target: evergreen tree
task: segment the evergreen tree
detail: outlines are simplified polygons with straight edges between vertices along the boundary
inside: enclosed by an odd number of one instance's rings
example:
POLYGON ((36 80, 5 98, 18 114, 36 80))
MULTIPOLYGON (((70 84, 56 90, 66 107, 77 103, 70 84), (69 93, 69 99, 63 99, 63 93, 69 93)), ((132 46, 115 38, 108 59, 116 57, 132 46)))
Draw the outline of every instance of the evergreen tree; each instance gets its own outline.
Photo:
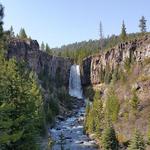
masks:
POLYGON ((122 74, 120 73, 121 71, 120 66, 118 64, 113 70, 112 79, 112 83, 114 83, 115 84, 117 80, 119 80, 121 78, 122 74))
POLYGON ((93 106, 90 110, 89 114, 88 115, 88 132, 90 133, 94 133, 96 128, 95 123, 95 116, 93 115, 95 115, 93 110, 93 106))
POLYGON ((110 88, 107 95, 107 99, 105 109, 105 114, 106 120, 109 120, 114 122, 117 121, 118 117, 119 110, 120 106, 119 101, 117 95, 116 95, 114 90, 113 89, 112 87, 111 90, 110 88))
POLYGON ((107 128, 106 126, 103 132, 102 139, 102 143, 104 150, 118 150, 118 146, 119 148, 118 143, 118 142, 115 131, 112 125, 108 125, 107 128))
POLYGON ((103 83, 104 81, 105 73, 105 69, 104 69, 102 64, 101 63, 100 70, 100 75, 99 73, 100 78, 100 82, 103 83))
POLYGON ((133 95, 131 101, 131 105, 133 113, 136 114, 138 109, 139 104, 139 100, 137 95, 135 90, 134 92, 133 90, 133 95))
POLYGON ((37 146, 35 138, 40 131, 42 127, 43 119, 42 96, 40 91, 34 78, 33 74, 26 70, 27 69, 24 64, 20 63, 18 65, 14 59, 7 61, 5 59, 1 54, 0 59, 0 64, 1 68, 0 73, 0 114, 0 127, 1 131, 0 142, 0 148, 1 150, 10 149, 20 150, 31 149, 37 149, 37 146))
POLYGON ((124 20, 122 23, 121 35, 120 36, 122 41, 125 41, 127 38, 126 28, 125 25, 124 20))
POLYGON ((146 21, 147 21, 143 15, 139 21, 139 26, 141 33, 145 33, 146 31, 146 21))
POLYGON ((93 108, 94 117, 95 125, 95 130, 98 137, 101 136, 101 131, 103 123, 104 114, 103 113, 103 105, 102 101, 100 97, 100 94, 97 90, 94 97, 93 108))
POLYGON ((107 84, 109 84, 112 78, 112 72, 109 64, 107 64, 104 71, 103 70, 104 74, 104 82, 107 84))
POLYGON ((101 135, 101 131, 103 124, 104 119, 103 106, 102 100, 101 100, 99 92, 97 91, 94 96, 93 103, 90 107, 90 105, 89 103, 86 107, 86 111, 85 122, 84 127, 85 131, 88 131, 90 133, 94 133, 92 132, 96 133, 97 137, 99 138, 101 135))
POLYGON ((28 38, 24 28, 21 28, 19 34, 19 38, 23 39, 27 39, 28 38))
POLYGON ((50 49, 49 45, 47 43, 45 47, 46 52, 48 52, 50 49))
POLYGON ((99 28, 100 32, 100 50, 104 49, 103 48, 104 42, 103 29, 102 22, 100 20, 100 30, 99 28))
POLYGON ((48 44, 46 44, 45 49, 45 50, 48 54, 52 55, 52 52, 48 44))
POLYGON ((15 36, 14 31, 12 25, 10 28, 10 38, 14 38, 15 36))
POLYGON ((43 41, 42 40, 41 46, 41 50, 44 51, 45 51, 45 45, 43 41))
POLYGON ((88 129, 88 118, 90 110, 90 105, 89 101, 86 105, 85 115, 84 126, 84 131, 87 131, 88 129))
POLYGON ((128 148, 128 150, 145 150, 146 148, 143 138, 143 137, 139 130, 136 129, 132 138, 130 144, 128 148))
POLYGON ((4 8, 2 4, 0 4, 0 39, 3 35, 3 22, 4 12, 4 8))
POLYGON ((150 145, 150 118, 149 120, 147 133, 147 144, 150 145))

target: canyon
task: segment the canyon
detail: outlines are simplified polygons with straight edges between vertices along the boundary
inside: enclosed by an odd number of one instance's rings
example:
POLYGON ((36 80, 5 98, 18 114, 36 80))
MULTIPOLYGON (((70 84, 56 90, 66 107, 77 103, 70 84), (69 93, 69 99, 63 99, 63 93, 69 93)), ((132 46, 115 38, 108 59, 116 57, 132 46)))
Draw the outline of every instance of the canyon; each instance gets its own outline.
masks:
MULTIPOLYGON (((118 65, 122 68, 124 67, 124 64, 127 58, 129 58, 129 60, 134 60, 134 61, 139 63, 150 57, 150 36, 145 36, 144 38, 128 42, 122 43, 111 49, 106 52, 105 52, 84 58, 82 63, 81 66, 81 79, 82 85, 99 84, 100 82, 100 78, 101 72, 105 71, 108 65, 111 73, 118 65)), ((16 61, 22 60, 26 61, 31 68, 38 74, 44 70, 46 75, 47 74, 51 76, 52 80, 55 80, 56 75, 57 71, 58 70, 63 81, 64 85, 69 86, 69 74, 71 66, 73 63, 73 59, 54 56, 47 54, 47 53, 40 50, 38 42, 35 40, 24 40, 14 39, 9 42, 8 47, 7 58, 11 58, 14 57, 18 60, 16 61)))
MULTIPOLYGON (((74 96, 78 98, 82 98, 82 96, 89 98, 85 93, 87 87, 91 87, 92 92, 98 91, 100 94, 105 104, 108 88, 109 90, 109 84, 105 84, 102 78, 108 75, 105 73, 109 73, 111 80, 116 69, 122 72, 121 76, 125 74, 127 79, 126 83, 124 83, 124 86, 117 82, 113 85, 119 99, 120 107, 118 122, 114 126, 119 137, 124 141, 131 138, 132 134, 132 130, 136 127, 140 128, 141 132, 144 134, 146 134, 148 127, 148 116, 147 112, 149 109, 149 100, 150 82, 149 78, 150 72, 150 65, 149 61, 150 57, 150 35, 143 36, 144 37, 130 41, 118 44, 118 45, 104 52, 84 58, 81 64, 79 70, 79 66, 74 64, 74 60, 70 58, 66 58, 55 56, 50 55, 40 50, 38 42, 35 40, 23 40, 15 39, 10 41, 8 45, 8 51, 5 56, 9 59, 15 57, 17 61, 24 60, 27 64, 38 76, 42 75, 50 78, 53 83, 57 82, 59 75, 62 86, 66 87, 71 96, 74 96), (139 113, 140 118, 134 119, 130 116, 129 109, 126 108, 126 104, 128 100, 132 98, 132 90, 135 89, 140 101, 139 108, 140 112, 139 113), (131 73, 127 72, 127 68, 131 63, 133 67, 131 73), (124 117, 125 113, 129 115, 127 120, 124 122, 124 117), (129 124, 129 122, 133 122, 133 119, 135 124, 129 124), (72 76, 70 77, 70 72, 72 72, 72 76), (81 81, 79 81, 80 75, 81 77, 81 81), (143 119, 145 115, 146 120, 143 119), (83 96, 82 93, 82 87, 83 89, 83 96), (71 83, 74 82, 75 84, 71 83)), ((86 108, 81 106, 81 112, 79 108, 79 113, 71 117, 71 121, 62 122, 57 125, 52 131, 57 133, 63 131, 69 132, 73 123, 78 127, 81 124, 76 124, 78 119, 84 115, 84 113, 82 110, 86 108), (61 125, 65 125, 64 129, 57 130, 61 125)), ((70 135, 74 138, 75 132, 70 135)), ((89 142, 92 141, 87 137, 86 137, 89 142)), ((81 129, 76 130, 81 133, 81 129)), ((39 84, 41 82, 39 78, 39 84)))

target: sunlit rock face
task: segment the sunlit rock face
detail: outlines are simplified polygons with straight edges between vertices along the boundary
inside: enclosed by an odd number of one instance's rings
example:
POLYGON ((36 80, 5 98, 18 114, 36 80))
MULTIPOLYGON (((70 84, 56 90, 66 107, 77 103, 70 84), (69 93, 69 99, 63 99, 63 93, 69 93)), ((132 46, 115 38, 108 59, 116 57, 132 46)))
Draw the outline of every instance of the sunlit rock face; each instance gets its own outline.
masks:
POLYGON ((74 65, 76 64, 72 65, 70 71, 69 86, 69 94, 74 97, 76 97, 80 99, 84 98, 83 97, 82 89, 80 75, 80 69, 79 65, 74 65))
POLYGON ((101 75, 109 69, 109 72, 112 73, 118 66, 123 69, 126 63, 125 63, 127 59, 130 60, 134 60, 134 62, 138 62, 140 63, 144 61, 146 59, 150 58, 150 36, 145 36, 140 39, 137 39, 119 44, 113 48, 109 49, 108 51, 91 56, 86 57, 88 58, 83 59, 82 66, 82 85, 85 86, 92 84, 92 85, 99 84, 101 83, 100 78, 101 80, 101 75))

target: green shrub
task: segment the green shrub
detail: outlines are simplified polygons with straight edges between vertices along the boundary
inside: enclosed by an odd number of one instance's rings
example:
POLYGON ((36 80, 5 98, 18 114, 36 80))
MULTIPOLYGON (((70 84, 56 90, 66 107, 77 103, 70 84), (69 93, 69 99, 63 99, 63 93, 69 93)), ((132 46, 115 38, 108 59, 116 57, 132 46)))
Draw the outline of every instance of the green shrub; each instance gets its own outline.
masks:
POLYGON ((116 92, 112 89, 111 88, 108 92, 107 97, 105 110, 105 114, 106 120, 110 120, 115 122, 116 120, 117 122, 118 116, 118 115, 120 107, 119 100, 115 93, 116 92))
POLYGON ((107 125, 109 126, 105 127, 104 132, 103 130, 102 141, 103 149, 106 150, 118 150, 119 148, 118 142, 115 131, 112 125, 107 125))
POLYGON ((136 129, 132 138, 129 145, 128 150, 145 150, 146 148, 145 141, 144 143, 143 137, 139 130, 136 129))
POLYGON ((133 91, 131 101, 131 107, 134 114, 136 114, 138 110, 139 102, 140 104, 139 100, 138 95, 137 97, 136 91, 133 91))
POLYGON ((109 84, 112 78, 112 71, 109 64, 107 64, 105 68, 105 72, 104 81, 106 84, 109 84))

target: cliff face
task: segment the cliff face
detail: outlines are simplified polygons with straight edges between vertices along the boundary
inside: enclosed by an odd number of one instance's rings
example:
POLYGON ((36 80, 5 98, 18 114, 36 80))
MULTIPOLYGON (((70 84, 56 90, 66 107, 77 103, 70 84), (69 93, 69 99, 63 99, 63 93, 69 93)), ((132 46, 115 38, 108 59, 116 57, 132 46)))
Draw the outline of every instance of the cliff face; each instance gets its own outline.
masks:
POLYGON ((31 40, 25 41, 17 39, 16 39, 9 41, 7 57, 8 59, 14 57, 18 60, 17 61, 21 60, 25 60, 28 64, 38 75, 42 73, 43 74, 46 76, 50 76, 52 81, 55 81, 59 74, 64 85, 67 86, 68 86, 69 80, 69 76, 70 68, 73 62, 71 59, 67 58, 58 57, 54 56, 50 56, 50 55, 42 51, 40 51, 38 42, 35 40, 31 40))
POLYGON ((119 65, 122 69, 127 61, 132 61, 141 62, 145 59, 150 57, 150 36, 145 36, 144 38, 137 40, 132 41, 130 42, 122 43, 106 52, 105 53, 92 56, 89 57, 84 59, 83 62, 82 80, 82 84, 84 85, 93 84, 98 84, 100 83, 101 76, 105 71, 106 73, 106 69, 109 69, 109 72, 113 72, 113 70, 119 65))
MULTIPOLYGON (((131 139, 134 129, 138 128, 143 135, 146 140, 149 129, 149 123, 150 101, 150 36, 146 36, 142 38, 137 40, 135 40, 130 42, 122 43, 102 54, 98 54, 84 59, 83 61, 82 74, 82 83, 84 86, 84 95, 92 101, 96 90, 99 94, 103 103, 103 110, 108 109, 106 105, 110 97, 116 96, 116 100, 119 104, 118 111, 116 114, 117 118, 113 123, 118 136, 119 142, 125 142, 131 139), (106 83, 105 78, 111 77, 111 82, 106 83), (116 70, 118 70, 118 74, 115 74, 116 70), (113 90, 114 94, 113 95, 110 91, 113 90)), ((112 105, 112 106, 115 112, 117 106, 112 105)), ((105 114, 103 117, 105 118, 105 114)))

